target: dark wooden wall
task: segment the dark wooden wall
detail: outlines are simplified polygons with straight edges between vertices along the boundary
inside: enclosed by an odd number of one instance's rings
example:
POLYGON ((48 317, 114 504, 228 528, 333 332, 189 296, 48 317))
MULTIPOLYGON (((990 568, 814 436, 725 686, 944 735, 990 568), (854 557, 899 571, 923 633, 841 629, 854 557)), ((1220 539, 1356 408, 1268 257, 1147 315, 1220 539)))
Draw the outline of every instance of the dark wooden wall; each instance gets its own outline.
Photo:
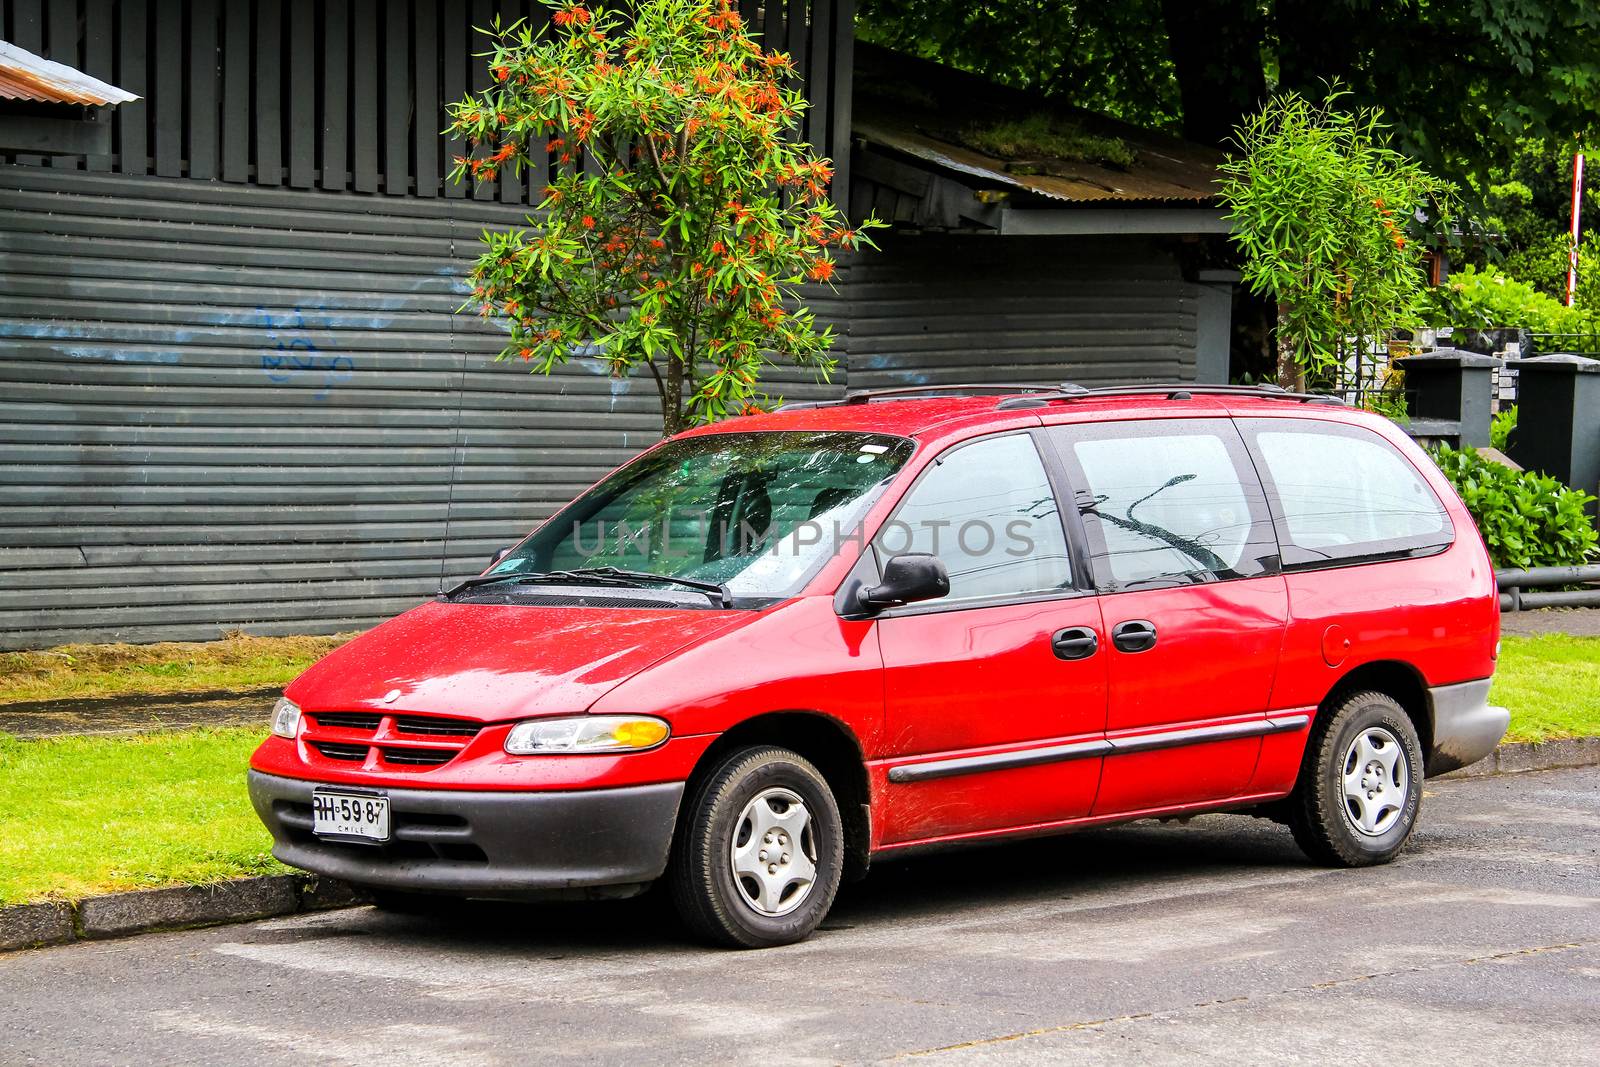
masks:
POLYGON ((1131 239, 934 234, 891 234, 880 239, 881 251, 862 256, 849 270, 849 385, 856 388, 984 382, 1078 382, 1088 386, 1196 380, 1197 321, 1204 287, 1185 280, 1175 256, 1157 242, 1131 239))
MULTIPOLYGON (((518 223, 526 209, 493 203, 283 189, 0 165, 0 649, 103 640, 211 639, 234 627, 265 633, 310 633, 365 627, 427 598, 441 583, 481 570, 490 552, 511 542, 595 480, 659 438, 659 405, 648 375, 611 380, 598 360, 578 359, 547 377, 492 360, 504 338, 494 323, 456 313, 482 229, 518 223)), ((767 375, 770 388, 795 400, 836 396, 844 383, 843 366, 830 387, 793 368, 767 375)), ((842 297, 823 288, 807 295, 819 317, 846 330, 842 297)))
MULTIPOLYGON (((549 10, 533 0, 0 0, 0 38, 112 82, 143 97, 115 110, 113 156, 0 159, 69 169, 395 196, 475 198, 514 204, 538 200, 549 164, 474 189, 448 181, 453 159, 465 151, 463 143, 443 136, 445 104, 486 85, 485 40, 472 29, 526 17, 543 24, 549 10)), ((794 56, 814 106, 804 135, 821 150, 848 165, 849 89, 854 0, 771 0, 740 5, 763 41, 794 56)))

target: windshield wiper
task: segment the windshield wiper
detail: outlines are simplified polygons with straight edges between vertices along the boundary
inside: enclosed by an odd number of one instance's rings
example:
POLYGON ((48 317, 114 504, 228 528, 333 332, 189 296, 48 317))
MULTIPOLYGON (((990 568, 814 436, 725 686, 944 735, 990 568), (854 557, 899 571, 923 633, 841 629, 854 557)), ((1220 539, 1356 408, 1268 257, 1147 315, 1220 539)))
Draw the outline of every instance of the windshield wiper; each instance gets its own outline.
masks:
POLYGON ((439 594, 443 599, 450 599, 462 592, 475 588, 503 583, 518 584, 531 584, 547 582, 559 582, 616 585, 627 585, 632 583, 614 580, 595 580, 598 576, 586 575, 577 571, 558 570, 547 572, 509 572, 476 576, 465 580, 439 594))
POLYGON ((637 583, 650 581, 674 584, 717 595, 723 608, 733 608, 733 595, 729 586, 724 583, 709 582, 656 573, 621 569, 613 566, 578 568, 563 573, 584 577, 597 577, 637 583))
POLYGON ((637 586, 644 582, 659 582, 675 584, 717 595, 723 608, 733 607, 733 593, 726 584, 706 582, 647 572, 629 571, 609 566, 538 572, 512 572, 482 575, 466 579, 439 595, 446 601, 467 590, 495 584, 532 584, 549 582, 579 584, 637 586))

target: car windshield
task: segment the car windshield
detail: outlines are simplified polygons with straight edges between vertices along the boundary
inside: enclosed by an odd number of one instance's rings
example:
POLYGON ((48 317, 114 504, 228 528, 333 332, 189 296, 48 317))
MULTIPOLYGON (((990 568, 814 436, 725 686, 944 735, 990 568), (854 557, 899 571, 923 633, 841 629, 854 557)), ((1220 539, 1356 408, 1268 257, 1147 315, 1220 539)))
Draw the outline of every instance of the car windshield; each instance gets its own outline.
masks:
POLYGON ((857 527, 873 499, 910 456, 914 446, 908 439, 871 433, 786 431, 705 435, 669 442, 596 484, 507 555, 489 574, 541 573, 603 567, 725 585, 735 597, 769 599, 794 595, 829 555, 861 543, 857 527))

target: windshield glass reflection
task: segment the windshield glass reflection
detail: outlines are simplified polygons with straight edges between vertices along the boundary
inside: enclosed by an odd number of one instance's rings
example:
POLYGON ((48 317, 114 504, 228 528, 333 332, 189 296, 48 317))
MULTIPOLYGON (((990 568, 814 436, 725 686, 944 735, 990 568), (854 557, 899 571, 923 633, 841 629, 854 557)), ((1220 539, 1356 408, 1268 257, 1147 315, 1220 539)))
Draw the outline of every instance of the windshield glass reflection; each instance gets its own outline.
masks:
POLYGON ((772 598, 795 594, 825 558, 849 544, 860 545, 859 522, 883 485, 902 467, 913 450, 910 440, 881 434, 790 431, 786 432, 707 435, 670 442, 599 483, 516 548, 489 573, 530 573, 608 567, 727 585, 736 597, 772 598))

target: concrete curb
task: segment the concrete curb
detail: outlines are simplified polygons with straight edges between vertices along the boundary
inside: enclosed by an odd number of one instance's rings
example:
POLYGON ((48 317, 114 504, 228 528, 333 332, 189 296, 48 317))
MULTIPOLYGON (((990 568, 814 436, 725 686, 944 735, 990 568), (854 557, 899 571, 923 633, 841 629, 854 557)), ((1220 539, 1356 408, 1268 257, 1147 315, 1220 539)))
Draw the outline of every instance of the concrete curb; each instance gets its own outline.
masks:
POLYGON ((208 885, 175 887, 107 894, 72 902, 51 902, 0 907, 0 952, 86 940, 114 938, 140 933, 191 928, 357 905, 368 902, 363 893, 348 884, 307 875, 279 875, 232 880, 208 885))
MULTIPOLYGON (((50 902, 0 907, 0 953, 27 948, 120 937, 133 934, 239 922, 304 912, 342 908, 368 903, 368 897, 353 885, 308 875, 283 875, 241 879, 200 886, 186 886, 101 895, 74 902, 50 902)), ((1486 759, 1441 777, 1446 778, 1474 778, 1541 770, 1600 765, 1600 737, 1502 744, 1486 759)))
POLYGON ((1476 763, 1449 773, 1442 778, 1475 778, 1501 774, 1587 766, 1600 764, 1600 737, 1586 737, 1534 742, 1513 742, 1500 744, 1491 755, 1476 763))

